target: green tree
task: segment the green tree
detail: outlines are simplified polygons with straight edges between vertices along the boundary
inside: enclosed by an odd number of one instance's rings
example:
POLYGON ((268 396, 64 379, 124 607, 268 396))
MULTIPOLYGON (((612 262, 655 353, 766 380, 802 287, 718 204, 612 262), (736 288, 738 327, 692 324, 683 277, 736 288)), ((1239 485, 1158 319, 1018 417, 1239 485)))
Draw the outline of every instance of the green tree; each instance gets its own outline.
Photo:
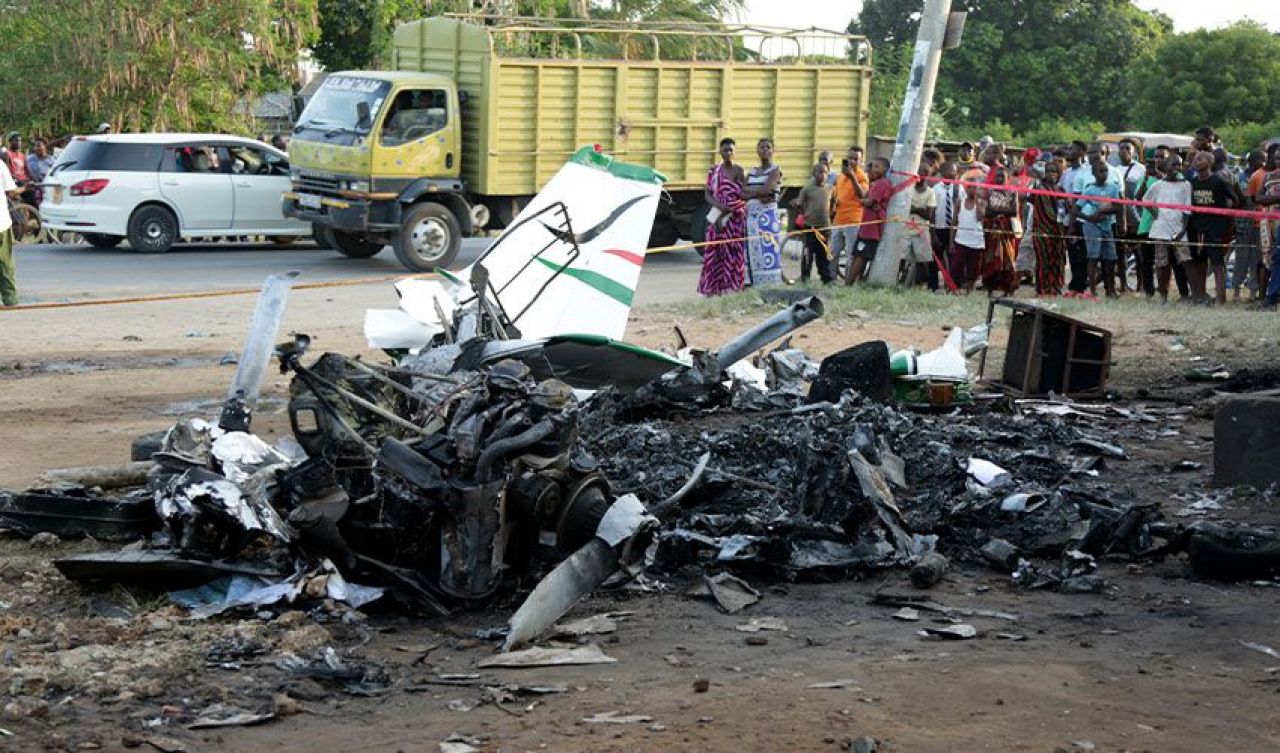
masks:
POLYGON ((1278 114, 1265 123, 1255 122, 1243 122, 1231 121, 1215 127, 1223 143, 1231 152, 1242 155, 1250 151, 1257 150, 1263 142, 1271 139, 1280 138, 1280 114, 1278 114))
POLYGON ((1064 145, 1076 140, 1090 142, 1107 129, 1100 121, 1069 121, 1057 116, 1043 119, 1017 136, 1015 140, 1019 145, 1042 147, 1052 145, 1064 145))
POLYGON ((996 117, 980 125, 976 130, 983 136, 989 136, 992 141, 1002 143, 1017 143, 1017 139, 1013 127, 996 117))
MULTIPOLYGON (((1128 119, 1131 108, 1125 93, 1129 91, 1129 73, 1148 62, 1159 41, 1171 30, 1171 21, 1161 14, 1142 11, 1127 0, 957 0, 955 9, 969 11, 961 47, 944 53, 935 96, 966 104, 973 125, 998 119, 1018 129, 1029 128, 1041 119, 1068 111, 1120 128, 1128 119)), ((891 48, 912 45, 919 25, 919 3, 907 0, 866 0, 858 17, 850 24, 849 31, 866 35, 881 57, 891 48)))
POLYGON ((64 0, 11 0, 0 20, 0 36, 23 43, 6 45, 0 55, 0 120, 6 127, 53 135, 88 131, 100 121, 110 122, 119 130, 245 130, 248 116, 234 106, 245 97, 281 87, 294 77, 300 50, 310 42, 315 29, 315 0, 115 0, 105 3, 64 0))
POLYGON ((1168 38, 1156 52, 1154 58, 1136 70, 1130 88, 1135 123, 1152 130, 1185 132, 1204 125, 1218 125, 1230 122, 1257 122, 1273 118, 1280 103, 1280 38, 1255 22, 1245 21, 1217 30, 1200 30, 1168 38))
POLYGON ((329 71, 371 69, 383 61, 390 47, 393 32, 397 24, 408 20, 446 13, 460 13, 472 10, 470 0, 318 0, 319 36, 312 48, 313 59, 324 68, 329 71))

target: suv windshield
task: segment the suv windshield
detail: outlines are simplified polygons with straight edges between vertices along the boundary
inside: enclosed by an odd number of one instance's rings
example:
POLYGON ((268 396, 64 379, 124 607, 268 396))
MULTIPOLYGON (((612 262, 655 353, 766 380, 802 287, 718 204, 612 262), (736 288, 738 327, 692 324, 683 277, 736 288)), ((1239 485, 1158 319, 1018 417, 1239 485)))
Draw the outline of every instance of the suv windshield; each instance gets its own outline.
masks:
POLYGON ((389 82, 370 78, 350 76, 330 76, 312 98, 302 113, 294 130, 295 134, 305 134, 307 140, 325 140, 331 143, 347 145, 353 143, 356 137, 367 134, 391 87, 389 82), (358 109, 361 102, 368 106, 369 119, 362 123, 358 123, 358 109))
POLYGON ((60 155, 49 175, 53 175, 64 170, 85 171, 157 171, 164 148, 163 144, 135 143, 117 143, 76 138, 72 140, 60 155))

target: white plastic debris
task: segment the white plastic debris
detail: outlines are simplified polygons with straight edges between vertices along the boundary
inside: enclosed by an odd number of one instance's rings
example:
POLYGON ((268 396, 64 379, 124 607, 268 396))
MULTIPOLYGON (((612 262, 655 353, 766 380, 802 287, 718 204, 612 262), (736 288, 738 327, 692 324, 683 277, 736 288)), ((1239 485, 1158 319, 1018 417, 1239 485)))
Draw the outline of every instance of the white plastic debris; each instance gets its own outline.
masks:
POLYGON ((755 366, 743 360, 734 363, 725 369, 725 374, 734 381, 745 383, 762 391, 768 391, 767 375, 764 369, 755 366))
POLYGON ((784 621, 776 617, 760 617, 751 619, 746 623, 737 625, 735 629, 740 632, 753 633, 764 631, 771 631, 788 632, 789 628, 784 621))
POLYGON ((415 353, 428 343, 442 329, 434 329, 399 310, 369 309, 365 311, 364 334, 370 348, 385 349, 407 349, 415 353))
POLYGON ((920 376, 943 377, 963 380, 968 378, 967 368, 963 344, 965 332, 958 327, 954 327, 941 347, 929 352, 920 354, 916 359, 916 374, 920 376))
POLYGON ((1047 502, 1045 495, 1037 493, 1017 493, 1006 496, 1001 502, 1000 509, 1005 512, 1033 512, 1047 502))
POLYGON ((428 344, 430 340, 450 327, 452 312, 457 309, 460 286, 438 280, 407 279, 398 281, 395 286, 399 299, 400 310, 366 309, 364 333, 370 347, 389 349, 407 349, 415 353, 428 344))
POLYGON ((623 715, 616 711, 609 711, 607 712, 601 712, 584 718, 580 721, 587 724, 624 724, 647 723, 654 721, 652 716, 636 714, 632 715, 623 715))
POLYGON ((581 665, 616 663, 616 659, 605 654, 597 644, 589 644, 578 648, 544 648, 538 647, 494 655, 480 660, 477 665, 481 668, 496 667, 519 668, 548 666, 581 665))
POLYGON ((1003 478, 1007 479, 1011 477, 1008 471, 987 460, 976 458, 970 458, 967 465, 966 472, 984 486, 993 486, 1003 478))

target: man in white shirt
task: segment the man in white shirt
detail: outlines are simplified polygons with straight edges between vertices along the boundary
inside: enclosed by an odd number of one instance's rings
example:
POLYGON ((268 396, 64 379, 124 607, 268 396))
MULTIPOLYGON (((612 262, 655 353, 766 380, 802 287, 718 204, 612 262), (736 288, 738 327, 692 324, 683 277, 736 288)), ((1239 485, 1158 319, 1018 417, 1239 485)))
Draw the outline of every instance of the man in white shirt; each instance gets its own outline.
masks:
MULTIPOLYGON (((1151 295, 1154 291, 1143 290, 1143 276, 1138 268, 1140 263, 1140 251, 1136 242, 1140 214, 1137 208, 1131 205, 1124 205, 1116 215, 1115 233, 1117 245, 1118 259, 1116 270, 1119 277, 1119 292, 1124 293, 1127 289, 1126 257, 1132 257, 1134 269, 1138 271, 1136 290, 1151 295)), ((1121 179, 1121 196, 1126 199, 1135 200, 1142 198, 1142 189, 1145 184, 1146 169, 1142 162, 1135 159, 1138 146, 1136 141, 1126 138, 1121 140, 1118 148, 1119 164, 1117 170, 1121 179)))
MULTIPOLYGON (((933 186, 936 199, 936 207, 934 221, 934 229, 933 248, 944 265, 949 263, 949 254, 959 204, 963 196, 958 184, 938 181, 933 186)), ((955 180, 957 176, 957 163, 948 159, 940 165, 938 172, 939 177, 949 180, 955 180)))
MULTIPOLYGON (((1154 265, 1158 280, 1158 289, 1163 301, 1167 302, 1171 269, 1191 260, 1191 255, 1186 240, 1186 229, 1189 212, 1167 209, 1152 208, 1155 218, 1150 229, 1149 238, 1154 244, 1154 265)), ((1146 193, 1146 201, 1181 206, 1191 205, 1191 187, 1189 182, 1183 178, 1183 163, 1181 157, 1175 154, 1167 159, 1162 168, 1166 176, 1151 186, 1146 193)))
MULTIPOLYGON (((16 266, 14 254, 14 239, 12 229, 12 222, 6 202, 6 210, 0 213, 0 305, 13 306, 18 304, 16 281, 16 266)), ((8 197, 18 198, 20 191, 9 170, 7 165, 0 161, 0 191, 8 197)))

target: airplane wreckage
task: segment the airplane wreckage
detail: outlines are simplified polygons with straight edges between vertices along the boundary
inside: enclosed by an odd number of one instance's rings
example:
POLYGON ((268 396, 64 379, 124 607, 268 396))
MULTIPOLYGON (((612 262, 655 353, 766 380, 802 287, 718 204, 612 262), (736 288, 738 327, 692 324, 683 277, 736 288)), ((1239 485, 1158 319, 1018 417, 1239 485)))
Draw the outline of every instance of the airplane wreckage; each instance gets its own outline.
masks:
POLYGON ((661 188, 661 175, 585 148, 577 153, 469 269, 437 279, 398 282, 399 309, 366 312, 368 343, 392 355, 386 364, 330 353, 312 359, 306 334, 275 343, 293 274, 269 277, 257 304, 229 394, 218 418, 182 420, 151 442, 139 441, 134 463, 102 473, 54 472, 26 493, 0 493, 0 524, 13 529, 139 540, 120 551, 66 557, 55 562, 64 575, 79 582, 127 581, 169 588, 197 616, 306 598, 329 598, 356 607, 386 596, 409 609, 439 615, 481 604, 501 590, 547 572, 511 620, 504 647, 529 643, 598 585, 694 566, 715 572, 705 590, 726 609, 759 596, 732 572, 770 577, 845 577, 870 569, 905 565, 926 586, 948 557, 997 567, 1021 587, 1096 593, 1104 584, 1094 572, 1099 557, 1140 558, 1176 551, 1251 546, 1228 531, 1169 525, 1151 504, 1112 501, 1096 480, 1098 467, 1126 453, 1097 423, 1069 419, 1106 412, 1062 402, 1004 399, 970 407, 916 412, 901 407, 924 391, 971 403, 965 357, 985 347, 985 332, 952 331, 942 349, 910 358, 917 380, 903 392, 884 342, 861 343, 816 363, 786 344, 749 362, 745 360, 823 313, 818 298, 800 299, 715 351, 666 354, 622 342, 661 188), (259 388, 273 355, 292 378, 287 409, 294 436, 272 445, 250 432, 259 388))

